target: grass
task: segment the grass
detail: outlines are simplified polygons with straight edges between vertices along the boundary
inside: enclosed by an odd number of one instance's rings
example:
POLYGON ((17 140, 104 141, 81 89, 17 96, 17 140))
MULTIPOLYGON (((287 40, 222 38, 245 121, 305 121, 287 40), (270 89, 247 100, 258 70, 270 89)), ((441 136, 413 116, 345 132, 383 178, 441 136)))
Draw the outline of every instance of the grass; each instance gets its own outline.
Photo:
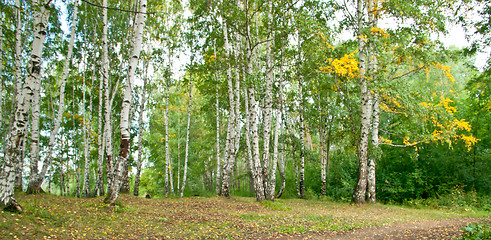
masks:
POLYGON ((109 206, 102 203, 102 198, 81 199, 43 194, 39 195, 27 195, 20 193, 17 198, 26 211, 22 214, 14 214, 2 211, 0 222, 0 239, 41 239, 46 238, 69 239, 142 239, 147 238, 170 239, 205 239, 270 238, 282 236, 296 236, 315 235, 398 222, 408 222, 422 220, 434 220, 445 218, 474 217, 478 218, 491 216, 489 211, 474 210, 462 212, 428 208, 417 208, 377 204, 358 206, 324 200, 308 200, 292 199, 257 203, 254 198, 238 197, 230 198, 212 197, 172 198, 148 199, 126 195, 122 195, 117 206, 109 206))

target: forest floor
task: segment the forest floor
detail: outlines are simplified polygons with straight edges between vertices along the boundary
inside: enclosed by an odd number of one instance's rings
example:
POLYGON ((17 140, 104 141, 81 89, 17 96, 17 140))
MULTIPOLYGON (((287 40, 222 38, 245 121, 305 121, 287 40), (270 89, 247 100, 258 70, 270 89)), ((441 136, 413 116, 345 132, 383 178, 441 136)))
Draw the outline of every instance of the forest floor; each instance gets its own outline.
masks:
POLYGON ((471 210, 456 211, 425 208, 412 208, 401 206, 374 204, 360 206, 321 200, 309 200, 289 199, 258 203, 252 198, 234 197, 230 198, 214 197, 169 198, 149 199, 127 195, 120 195, 120 204, 109 206, 103 203, 103 198, 83 199, 42 194, 38 195, 27 195, 21 193, 16 196, 25 210, 21 215, 2 211, 0 221, 0 239, 448 239, 457 238, 463 233, 460 229, 470 223, 491 220, 491 213, 471 210))

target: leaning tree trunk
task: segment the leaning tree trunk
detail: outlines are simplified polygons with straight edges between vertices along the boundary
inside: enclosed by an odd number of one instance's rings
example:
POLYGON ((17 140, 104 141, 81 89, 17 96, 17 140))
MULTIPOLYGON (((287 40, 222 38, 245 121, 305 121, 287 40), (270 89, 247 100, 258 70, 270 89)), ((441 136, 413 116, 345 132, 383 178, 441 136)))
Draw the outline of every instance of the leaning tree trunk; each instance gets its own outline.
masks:
MULTIPOLYGON (((359 46, 359 60, 361 92, 361 125, 360 140, 358 148, 359 168, 357 183, 352 198, 352 202, 356 204, 364 204, 367 185, 367 173, 368 171, 367 166, 369 133, 371 114, 370 92, 368 86, 368 82, 365 76, 366 70, 365 47, 365 43, 364 39, 359 38, 358 42, 359 46)), ((358 32, 360 33, 364 25, 365 8, 362 0, 357 0, 358 16, 358 32)))
POLYGON ((182 186, 180 196, 182 198, 184 194, 185 186, 186 185, 187 173, 189 146, 190 123, 191 116, 192 98, 192 78, 190 78, 189 83, 189 97, 187 123, 186 142, 185 157, 184 168, 182 186))
POLYGON ((32 99, 33 92, 37 87, 33 85, 40 79, 43 44, 45 39, 49 12, 45 7, 47 2, 40 3, 36 0, 32 0, 32 4, 34 7, 33 16, 34 36, 32 46, 31 60, 27 69, 28 74, 25 80, 24 86, 16 104, 16 110, 13 119, 12 127, 7 141, 4 156, 4 160, 1 165, 0 172, 0 200, 8 209, 21 212, 22 209, 15 199, 14 194, 14 184, 16 173, 15 168, 19 162, 19 152, 23 144, 29 119, 27 118, 32 99))
POLYGON ((143 87, 141 96, 140 113, 139 111, 138 128, 139 126, 138 133, 138 150, 137 171, 135 177, 134 193, 132 194, 135 196, 139 196, 139 189, 140 183, 141 169, 143 158, 142 160, 143 142, 142 144, 143 136, 143 120, 145 108, 146 99, 147 83, 147 74, 148 64, 145 64, 145 75, 143 78, 143 87))
POLYGON ((113 205, 115 205, 120 190, 123 170, 124 165, 128 162, 130 133, 129 128, 131 104, 132 100, 132 91, 139 59, 140 55, 143 38, 143 30, 146 18, 147 2, 146 0, 142 0, 140 4, 140 13, 138 13, 135 21, 133 41, 133 48, 129 63, 128 78, 126 86, 122 105, 120 125, 121 135, 120 153, 113 175, 112 189, 111 189, 103 202, 113 205))

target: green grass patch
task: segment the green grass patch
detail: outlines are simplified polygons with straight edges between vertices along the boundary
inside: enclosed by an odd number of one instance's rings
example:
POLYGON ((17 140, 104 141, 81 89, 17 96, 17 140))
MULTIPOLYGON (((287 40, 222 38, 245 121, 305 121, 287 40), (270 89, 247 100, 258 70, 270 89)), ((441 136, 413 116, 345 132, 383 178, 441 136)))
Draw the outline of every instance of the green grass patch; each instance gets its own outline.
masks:
POLYGON ((267 209, 275 211, 290 211, 291 209, 291 207, 286 206, 282 203, 279 201, 273 201, 275 202, 269 201, 261 201, 260 204, 264 206, 267 209))

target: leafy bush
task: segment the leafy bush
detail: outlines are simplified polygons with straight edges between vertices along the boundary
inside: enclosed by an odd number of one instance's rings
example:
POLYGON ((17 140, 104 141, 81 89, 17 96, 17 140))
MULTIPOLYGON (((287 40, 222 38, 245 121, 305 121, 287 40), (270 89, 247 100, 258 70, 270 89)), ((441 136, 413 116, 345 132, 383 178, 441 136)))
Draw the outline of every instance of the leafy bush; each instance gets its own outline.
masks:
POLYGON ((487 221, 486 221, 482 223, 474 223, 462 228, 463 229, 464 233, 461 239, 464 240, 474 240, 487 239, 491 239, 491 222, 487 221))

